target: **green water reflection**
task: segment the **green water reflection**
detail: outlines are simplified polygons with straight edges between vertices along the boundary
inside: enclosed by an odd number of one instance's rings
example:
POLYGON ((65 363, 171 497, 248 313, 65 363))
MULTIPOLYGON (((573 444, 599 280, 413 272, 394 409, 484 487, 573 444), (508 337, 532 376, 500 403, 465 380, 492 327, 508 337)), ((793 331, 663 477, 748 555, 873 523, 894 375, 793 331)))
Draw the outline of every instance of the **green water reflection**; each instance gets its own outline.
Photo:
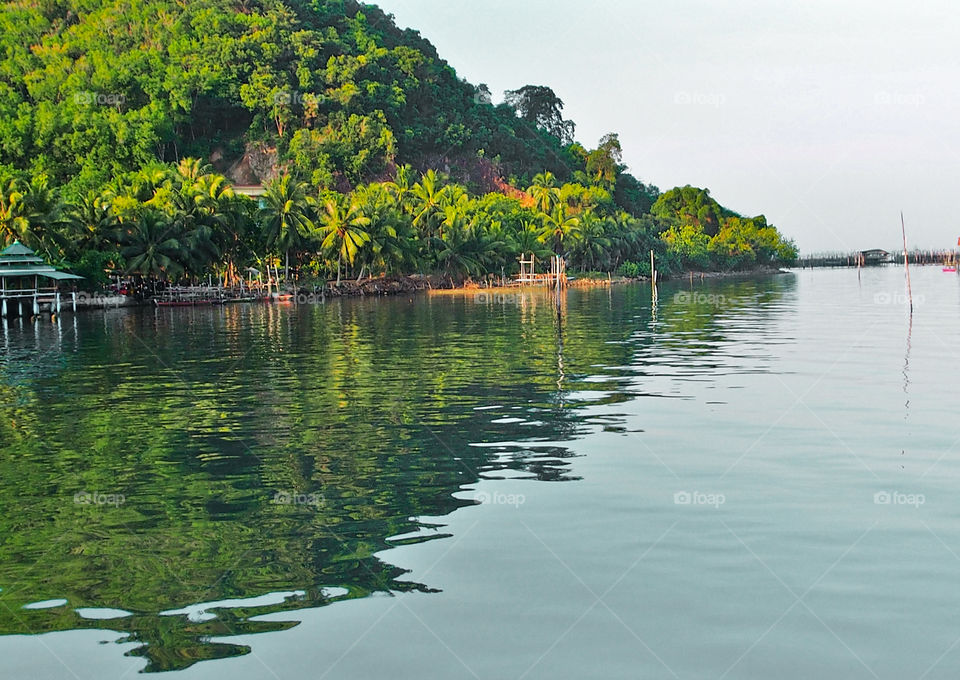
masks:
POLYGON ((720 320, 752 309, 761 314, 794 287, 792 276, 696 285, 710 296, 682 296, 686 286, 664 287, 656 311, 645 286, 570 292, 558 305, 548 294, 472 295, 339 302, 314 306, 240 306, 218 309, 124 310, 4 328, 0 356, 0 635, 91 628, 125 632, 153 671, 179 670, 200 661, 248 653, 248 647, 210 640, 297 626, 295 613, 285 622, 251 620, 262 614, 316 607, 377 592, 430 591, 430 585, 403 580, 404 572, 380 558, 391 545, 445 538, 442 526, 426 524, 418 518, 443 516, 473 502, 452 496, 480 480, 511 469, 535 481, 576 482, 576 459, 563 445, 595 427, 617 428, 617 418, 588 417, 585 409, 636 397, 626 383, 639 348, 701 347, 703 356, 730 331, 720 320), (26 604, 62 598, 66 605, 24 610, 26 604), (86 607, 123 610, 91 614, 86 607))

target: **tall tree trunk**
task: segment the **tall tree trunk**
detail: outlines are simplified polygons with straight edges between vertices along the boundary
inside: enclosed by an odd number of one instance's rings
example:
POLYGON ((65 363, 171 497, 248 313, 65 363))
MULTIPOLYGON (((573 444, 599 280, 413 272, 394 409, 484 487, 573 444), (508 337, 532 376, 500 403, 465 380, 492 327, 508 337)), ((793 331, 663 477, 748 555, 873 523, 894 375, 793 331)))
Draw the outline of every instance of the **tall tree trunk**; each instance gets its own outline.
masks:
POLYGON ((288 279, 289 271, 289 250, 287 250, 285 254, 285 265, 284 282, 286 283, 288 279))

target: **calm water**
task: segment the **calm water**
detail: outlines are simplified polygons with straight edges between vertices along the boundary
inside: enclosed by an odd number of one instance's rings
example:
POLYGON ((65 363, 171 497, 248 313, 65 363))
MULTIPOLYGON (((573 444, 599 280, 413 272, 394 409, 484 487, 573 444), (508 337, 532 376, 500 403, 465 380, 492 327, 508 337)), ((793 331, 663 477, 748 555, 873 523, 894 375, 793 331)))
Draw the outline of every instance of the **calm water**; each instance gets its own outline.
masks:
POLYGON ((805 271, 766 279, 666 285, 654 310, 646 286, 569 292, 559 310, 547 294, 444 296, 337 302, 314 306, 112 311, 2 329, 0 367, 0 678, 123 678, 138 672, 172 671, 177 678, 848 678, 955 678, 960 670, 960 437, 955 396, 960 377, 960 278, 933 268, 914 269, 915 312, 910 323, 903 297, 903 269, 805 271))

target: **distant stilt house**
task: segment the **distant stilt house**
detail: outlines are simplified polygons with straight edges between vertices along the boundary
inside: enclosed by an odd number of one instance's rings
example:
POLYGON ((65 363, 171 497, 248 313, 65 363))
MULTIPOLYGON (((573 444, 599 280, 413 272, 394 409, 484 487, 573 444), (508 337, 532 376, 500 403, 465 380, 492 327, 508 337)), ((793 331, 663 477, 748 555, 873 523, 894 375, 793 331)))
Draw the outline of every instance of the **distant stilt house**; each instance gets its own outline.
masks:
POLYGON ((861 261, 864 266, 873 265, 886 264, 892 262, 891 254, 885 250, 879 249, 872 249, 870 250, 865 250, 860 252, 861 261))
POLYGON ((38 315, 43 307, 55 313, 60 311, 61 299, 59 284, 64 281, 83 279, 81 277, 61 271, 47 264, 30 249, 18 242, 14 243, 0 252, 0 317, 38 315))

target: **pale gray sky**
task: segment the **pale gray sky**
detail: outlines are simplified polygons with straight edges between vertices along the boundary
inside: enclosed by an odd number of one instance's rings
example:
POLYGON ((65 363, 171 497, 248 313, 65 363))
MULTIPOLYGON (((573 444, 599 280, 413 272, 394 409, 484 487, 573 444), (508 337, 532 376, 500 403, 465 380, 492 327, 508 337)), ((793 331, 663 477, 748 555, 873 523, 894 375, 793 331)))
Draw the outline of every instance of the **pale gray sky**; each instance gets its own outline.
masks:
POLYGON ((721 204, 748 215, 763 213, 806 252, 877 247, 896 248, 900 240, 899 210, 905 211, 910 246, 954 248, 960 235, 960 219, 952 211, 960 153, 960 9, 946 1, 919 2, 708 0, 606 0, 380 0, 377 4, 395 16, 399 25, 418 29, 461 76, 474 83, 487 82, 498 102, 504 90, 531 84, 550 85, 566 103, 565 115, 578 123, 577 139, 592 148, 605 132, 619 132, 630 171, 664 190, 682 183, 708 187, 721 204))

